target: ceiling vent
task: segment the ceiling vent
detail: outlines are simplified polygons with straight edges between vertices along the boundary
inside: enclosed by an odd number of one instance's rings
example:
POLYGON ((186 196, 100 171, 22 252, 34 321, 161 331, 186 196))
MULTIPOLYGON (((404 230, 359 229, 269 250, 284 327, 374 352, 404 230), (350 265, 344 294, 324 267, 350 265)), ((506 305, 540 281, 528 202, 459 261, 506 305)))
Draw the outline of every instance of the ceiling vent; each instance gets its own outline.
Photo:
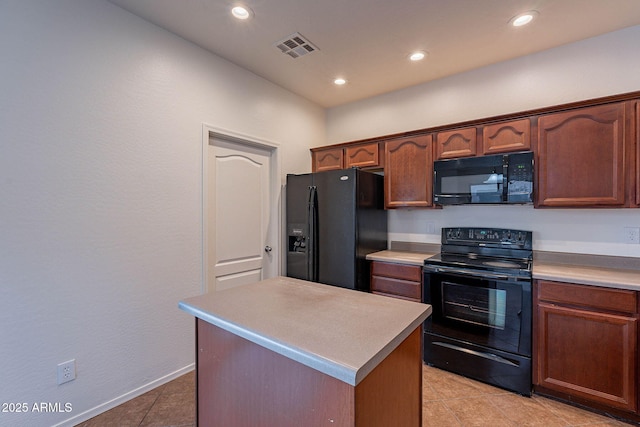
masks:
POLYGON ((281 52, 295 59, 314 52, 320 50, 299 33, 295 33, 279 41, 274 44, 281 52))

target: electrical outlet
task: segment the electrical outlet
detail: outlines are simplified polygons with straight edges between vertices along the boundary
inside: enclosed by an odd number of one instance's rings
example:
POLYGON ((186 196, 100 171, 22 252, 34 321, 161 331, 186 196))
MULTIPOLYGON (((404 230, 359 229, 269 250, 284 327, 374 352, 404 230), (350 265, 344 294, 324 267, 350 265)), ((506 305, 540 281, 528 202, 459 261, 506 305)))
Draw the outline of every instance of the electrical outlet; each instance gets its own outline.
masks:
POLYGON ((427 234, 436 234, 435 229, 435 223, 433 222, 428 222, 426 223, 427 227, 427 234))
POLYGON ((624 242, 630 244, 640 244, 640 227, 624 227, 624 242))
POLYGON ((66 362, 61 363, 57 365, 57 381, 58 385, 74 380, 76 377, 76 373, 75 358, 66 362))

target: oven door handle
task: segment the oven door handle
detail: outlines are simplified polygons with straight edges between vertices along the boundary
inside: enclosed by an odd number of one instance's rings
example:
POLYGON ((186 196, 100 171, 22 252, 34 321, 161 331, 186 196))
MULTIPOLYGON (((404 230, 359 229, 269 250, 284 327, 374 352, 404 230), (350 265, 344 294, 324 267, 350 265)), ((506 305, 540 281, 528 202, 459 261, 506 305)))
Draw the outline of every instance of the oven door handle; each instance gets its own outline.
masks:
POLYGON ((455 268, 445 267, 440 267, 425 265, 424 268, 427 271, 438 273, 461 274, 459 275, 471 276, 479 278, 482 278, 498 280, 522 280, 519 277, 511 275, 501 274, 497 274, 479 270, 475 270, 455 268))
POLYGON ((462 352, 484 358, 496 362, 504 364, 515 367, 519 367, 519 364, 492 353, 476 351, 468 348, 465 348, 455 345, 444 342, 436 341, 432 344, 439 346, 462 352))

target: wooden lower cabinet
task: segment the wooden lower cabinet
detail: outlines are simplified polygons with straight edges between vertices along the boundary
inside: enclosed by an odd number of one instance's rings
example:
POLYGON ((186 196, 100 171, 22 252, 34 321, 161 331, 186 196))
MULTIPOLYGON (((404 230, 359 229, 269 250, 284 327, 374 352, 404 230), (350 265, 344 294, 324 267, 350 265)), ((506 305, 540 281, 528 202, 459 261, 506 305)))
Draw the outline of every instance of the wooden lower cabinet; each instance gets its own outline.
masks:
POLYGON ((537 280, 534 285, 535 300, 534 329, 534 388, 537 393, 550 395, 605 411, 611 409, 620 411, 623 417, 627 412, 631 416, 638 411, 638 360, 637 356, 638 322, 638 304, 636 292, 632 291, 541 280, 537 280))
POLYGON ((419 302, 421 302, 422 296, 422 268, 419 266, 373 261, 371 273, 371 293, 378 294, 419 302))
POLYGON ((354 386, 337 379, 202 320, 196 319, 196 332, 196 405, 197 425, 204 427, 237 427, 276 426, 280 427, 321 426, 378 427, 397 426, 418 427, 422 425, 422 330, 419 326, 364 378, 354 386))

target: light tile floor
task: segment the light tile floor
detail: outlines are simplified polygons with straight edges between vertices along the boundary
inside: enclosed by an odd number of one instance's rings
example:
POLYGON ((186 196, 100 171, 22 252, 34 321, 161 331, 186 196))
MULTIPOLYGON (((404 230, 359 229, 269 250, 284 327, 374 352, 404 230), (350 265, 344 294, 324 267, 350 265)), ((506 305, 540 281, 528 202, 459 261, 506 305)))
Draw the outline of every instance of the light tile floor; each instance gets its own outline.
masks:
POLYGON ((83 427, 195 427, 195 373, 191 372, 114 408, 78 425, 83 427))
POLYGON ((423 425, 430 427, 457 427, 461 426, 496 427, 508 426, 513 427, 535 426, 552 427, 597 426, 629 426, 623 422, 539 396, 526 397, 432 367, 424 366, 423 373, 423 425))
MULTIPOLYGON (((444 371, 432 367, 424 366, 423 373, 423 426, 428 427, 458 427, 462 426, 487 427, 520 427, 529 426, 562 427, 587 426, 592 427, 623 427, 629 424, 536 395, 530 398, 525 397, 444 371)), ((195 375, 191 372, 87 421, 78 425, 82 427, 195 427, 195 375)))

